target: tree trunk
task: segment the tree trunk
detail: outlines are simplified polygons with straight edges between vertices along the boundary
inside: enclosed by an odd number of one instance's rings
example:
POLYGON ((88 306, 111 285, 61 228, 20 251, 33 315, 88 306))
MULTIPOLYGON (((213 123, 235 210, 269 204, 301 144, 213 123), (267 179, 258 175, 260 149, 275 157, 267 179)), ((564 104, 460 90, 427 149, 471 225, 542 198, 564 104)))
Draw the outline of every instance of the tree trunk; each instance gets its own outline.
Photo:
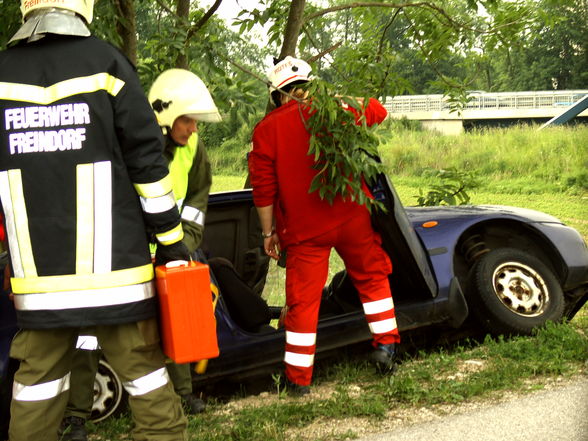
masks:
POLYGON ((296 51, 297 43, 303 21, 303 17, 306 0, 292 0, 284 35, 283 43, 280 55, 280 58, 290 55, 295 57, 296 51))
POLYGON ((121 49, 133 64, 136 65, 137 59, 137 43, 136 20, 136 15, 134 5, 134 0, 115 0, 119 12, 122 19, 117 20, 117 32, 120 36, 122 40, 122 45, 121 49))
MULTIPOLYGON (((186 28, 189 19, 190 5, 190 0, 178 0, 176 12, 177 16, 177 23, 178 29, 186 28)), ((189 43, 189 38, 185 45, 185 50, 179 54, 176 60, 175 67, 183 69, 188 69, 187 47, 189 43)))

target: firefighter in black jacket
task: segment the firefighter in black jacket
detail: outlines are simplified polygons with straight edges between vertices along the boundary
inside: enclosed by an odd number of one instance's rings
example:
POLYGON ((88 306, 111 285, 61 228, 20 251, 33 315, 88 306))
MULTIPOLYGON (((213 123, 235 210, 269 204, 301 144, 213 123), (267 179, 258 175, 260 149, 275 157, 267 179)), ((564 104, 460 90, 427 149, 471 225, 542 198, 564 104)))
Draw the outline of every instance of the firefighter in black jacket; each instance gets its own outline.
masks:
POLYGON ((138 440, 186 440, 186 420, 164 366, 155 317, 157 310, 147 235, 154 234, 159 242, 157 258, 160 262, 188 258, 188 251, 181 241, 183 233, 164 158, 161 131, 130 62, 115 48, 91 36, 86 24, 92 20, 93 0, 22 0, 23 25, 11 40, 12 46, 0 53, 0 198, 6 221, 12 273, 11 282, 20 330, 12 343, 11 356, 21 361, 15 376, 9 436, 13 440, 56 440, 58 427, 67 401, 71 359, 80 328, 92 327, 106 357, 123 381, 134 417, 134 437, 138 440))
MULTIPOLYGON (((191 72, 183 69, 169 69, 159 75, 150 89, 149 98, 165 137, 165 147, 164 156, 168 164, 175 200, 181 209, 182 227, 185 236, 182 241, 195 260, 201 259, 199 248, 202 240, 209 193, 212 182, 211 166, 203 143, 198 139, 197 122, 219 122, 221 117, 209 91, 201 79, 191 72)), ((62 427, 64 434, 62 441, 87 441, 85 422, 91 416, 94 399, 94 383, 100 356, 94 336, 80 336, 71 374, 71 385, 69 399, 62 427)), ((176 392, 181 398, 187 413, 193 415, 203 412, 205 408, 205 402, 193 393, 190 364, 177 364, 168 359, 166 366, 176 392)))

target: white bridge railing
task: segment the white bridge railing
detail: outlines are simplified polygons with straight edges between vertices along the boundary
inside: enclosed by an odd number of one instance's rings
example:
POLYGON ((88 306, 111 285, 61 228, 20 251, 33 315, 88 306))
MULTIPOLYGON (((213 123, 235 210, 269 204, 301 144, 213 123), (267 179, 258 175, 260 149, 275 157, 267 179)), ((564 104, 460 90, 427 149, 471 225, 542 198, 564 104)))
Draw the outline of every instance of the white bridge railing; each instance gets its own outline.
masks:
MULTIPOLYGON (((568 90, 564 91, 509 92, 490 93, 482 92, 471 92, 468 101, 465 106, 465 110, 502 109, 520 109, 565 108, 570 106, 588 94, 588 90, 568 90)), ((422 95, 400 96, 387 99, 384 105, 389 113, 404 114, 413 112, 446 111, 452 110, 446 98, 440 95, 422 95)))

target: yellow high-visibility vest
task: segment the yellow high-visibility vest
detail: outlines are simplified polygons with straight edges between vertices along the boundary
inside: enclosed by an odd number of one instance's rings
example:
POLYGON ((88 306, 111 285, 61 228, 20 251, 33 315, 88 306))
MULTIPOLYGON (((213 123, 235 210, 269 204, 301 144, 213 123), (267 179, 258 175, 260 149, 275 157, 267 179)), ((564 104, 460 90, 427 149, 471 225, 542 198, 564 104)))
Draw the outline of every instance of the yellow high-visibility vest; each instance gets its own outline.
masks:
POLYGON ((194 133, 189 139, 187 145, 176 147, 173 158, 169 165, 170 176, 172 180, 172 187, 175 199, 178 204, 180 209, 184 199, 187 193, 189 172, 193 164, 197 150, 198 140, 198 134, 194 133))

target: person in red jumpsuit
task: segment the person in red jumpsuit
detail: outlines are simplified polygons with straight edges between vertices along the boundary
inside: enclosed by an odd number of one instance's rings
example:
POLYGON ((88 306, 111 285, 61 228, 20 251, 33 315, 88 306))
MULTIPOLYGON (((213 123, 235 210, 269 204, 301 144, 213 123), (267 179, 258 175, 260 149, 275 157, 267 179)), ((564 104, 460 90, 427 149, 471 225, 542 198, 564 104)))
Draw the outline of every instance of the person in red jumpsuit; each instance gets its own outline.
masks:
MULTIPOLYGON (((249 155, 248 162, 254 202, 260 218, 265 251, 271 258, 278 259, 280 252, 286 252, 286 298, 287 312, 284 321, 286 340, 284 361, 287 386, 295 395, 304 395, 310 392, 316 342, 316 333, 322 290, 327 280, 330 251, 334 248, 343 260, 346 269, 359 295, 373 338, 374 351, 370 357, 381 370, 393 371, 396 360, 396 346, 400 341, 388 277, 392 270, 391 260, 381 246, 381 236, 373 230, 368 209, 363 205, 337 197, 331 206, 328 201, 321 199, 317 191, 309 193, 310 184, 317 171, 313 166, 315 157, 307 154, 311 135, 304 126, 304 119, 308 119, 310 109, 304 101, 291 97, 301 97, 305 93, 295 85, 308 81, 311 68, 304 60, 287 57, 269 70, 268 77, 273 89, 272 96, 277 108, 266 115, 256 126, 253 133, 253 148, 249 155)), ((388 114, 385 109, 376 99, 370 99, 363 111, 368 126, 382 122, 388 114)))

